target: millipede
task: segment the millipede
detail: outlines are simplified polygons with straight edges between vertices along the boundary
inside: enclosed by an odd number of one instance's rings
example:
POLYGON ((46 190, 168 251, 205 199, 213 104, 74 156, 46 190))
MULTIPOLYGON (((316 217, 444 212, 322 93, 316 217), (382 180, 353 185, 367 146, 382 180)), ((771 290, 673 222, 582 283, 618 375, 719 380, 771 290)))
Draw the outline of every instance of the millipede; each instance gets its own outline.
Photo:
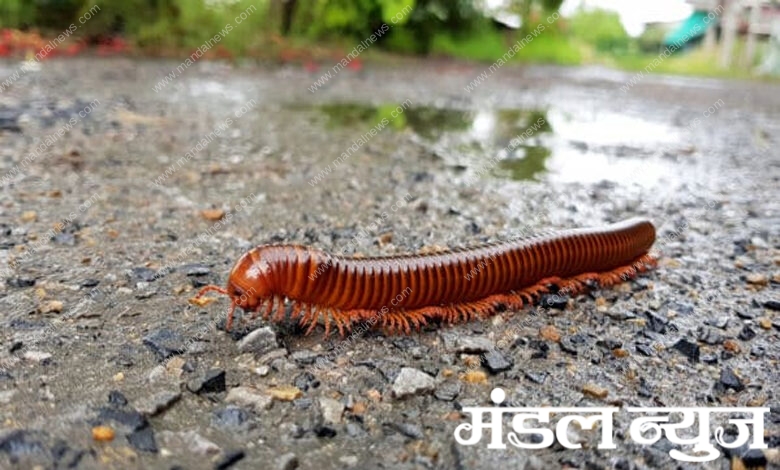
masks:
POLYGON ((321 250, 293 244, 259 245, 242 255, 231 270, 226 288, 210 285, 203 287, 193 301, 212 291, 229 296, 231 303, 224 329, 231 330, 234 312, 238 306, 255 320, 262 310, 262 319, 282 322, 287 316, 287 302, 292 305, 288 316, 311 333, 318 323, 324 324, 326 337, 334 324, 342 336, 358 323, 367 323, 393 333, 407 333, 433 322, 449 324, 489 317, 502 308, 516 310, 539 301, 543 294, 557 293, 575 296, 589 289, 609 287, 631 279, 655 266, 657 261, 649 252, 655 240, 655 228, 649 220, 635 218, 602 227, 573 229, 434 253, 364 258, 331 255, 321 250))

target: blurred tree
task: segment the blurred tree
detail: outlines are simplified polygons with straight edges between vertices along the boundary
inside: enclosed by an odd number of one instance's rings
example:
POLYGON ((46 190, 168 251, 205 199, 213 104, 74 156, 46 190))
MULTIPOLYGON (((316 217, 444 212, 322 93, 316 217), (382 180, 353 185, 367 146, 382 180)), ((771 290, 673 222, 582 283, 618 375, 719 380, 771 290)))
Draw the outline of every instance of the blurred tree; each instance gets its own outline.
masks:
POLYGON ((594 46, 598 51, 616 54, 625 53, 630 48, 631 38, 624 29, 617 13, 599 9, 589 10, 580 9, 570 20, 569 24, 571 32, 576 38, 594 46))

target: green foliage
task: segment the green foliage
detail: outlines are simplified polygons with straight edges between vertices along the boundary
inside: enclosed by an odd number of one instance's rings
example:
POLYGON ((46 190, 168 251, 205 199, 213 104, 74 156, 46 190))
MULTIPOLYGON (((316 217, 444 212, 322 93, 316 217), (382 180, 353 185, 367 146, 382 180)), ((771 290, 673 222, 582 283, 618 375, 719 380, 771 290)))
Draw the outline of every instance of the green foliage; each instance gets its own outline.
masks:
POLYGON ((466 35, 447 32, 440 32, 434 35, 429 52, 436 55, 441 55, 464 58, 473 60, 490 61, 494 61, 500 57, 506 52, 508 48, 502 36, 498 31, 487 28, 484 28, 478 33, 466 35))
POLYGON ((599 52, 607 52, 615 54, 624 53, 629 49, 631 39, 621 24, 619 17, 616 13, 598 9, 592 10, 581 9, 570 19, 569 26, 572 34, 576 38, 594 46, 599 52))

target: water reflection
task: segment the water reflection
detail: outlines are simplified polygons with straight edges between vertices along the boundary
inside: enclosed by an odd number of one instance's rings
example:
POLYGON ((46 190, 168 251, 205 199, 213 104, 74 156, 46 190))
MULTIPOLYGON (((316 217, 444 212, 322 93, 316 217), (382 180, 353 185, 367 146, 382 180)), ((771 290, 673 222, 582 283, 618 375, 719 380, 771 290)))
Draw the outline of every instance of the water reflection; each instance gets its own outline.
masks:
MULTIPOLYGON (((596 109, 581 109, 571 113, 554 107, 547 109, 491 109, 469 110, 424 106, 410 107, 393 119, 391 114, 399 104, 391 103, 378 106, 358 103, 333 103, 314 108, 327 117, 327 127, 370 128, 385 119, 389 121, 388 128, 413 132, 432 145, 444 149, 445 158, 452 158, 453 162, 476 171, 490 161, 499 162, 487 177, 509 178, 515 180, 551 180, 573 182, 624 181, 629 173, 635 182, 653 186, 676 170, 658 154, 660 146, 677 144, 681 138, 676 130, 668 126, 625 114, 603 112, 596 109)), ((310 106, 296 108, 311 110, 310 106)))

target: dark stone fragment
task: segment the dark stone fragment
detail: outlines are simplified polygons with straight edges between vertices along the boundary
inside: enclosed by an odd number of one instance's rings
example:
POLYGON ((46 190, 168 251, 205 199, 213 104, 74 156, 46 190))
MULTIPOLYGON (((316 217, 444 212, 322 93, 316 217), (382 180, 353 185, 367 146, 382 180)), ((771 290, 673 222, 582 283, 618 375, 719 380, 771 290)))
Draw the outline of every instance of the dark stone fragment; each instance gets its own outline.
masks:
POLYGON ((668 320, 646 309, 643 313, 647 320, 646 327, 651 331, 661 334, 665 334, 667 330, 668 320))
POLYGON ((699 362, 700 356, 700 348, 698 345, 683 338, 676 343, 673 348, 688 357, 689 361, 694 363, 699 362))
POLYGON ((11 353, 15 353, 15 352, 20 350, 24 347, 24 343, 21 341, 14 341, 9 349, 10 354, 11 353))
POLYGON ((187 264, 183 265, 179 268, 179 271, 190 277, 204 276, 210 274, 211 271, 209 267, 204 264, 198 263, 191 264, 187 264))
MULTIPOLYGON (((158 278, 157 272, 149 268, 143 267, 133 268, 130 272, 130 278, 135 282, 152 282, 158 278)), ((163 274, 158 277, 162 277, 163 274)))
POLYGON ((701 362, 702 362, 706 364, 716 364, 720 361, 719 360, 718 356, 715 354, 706 354, 701 356, 701 362))
POLYGON ((745 325, 738 335, 738 338, 743 341, 749 341, 753 339, 756 335, 757 333, 752 329, 749 326, 745 325))
POLYGON ((157 453, 158 449, 155 438, 153 429, 149 425, 131 432, 127 437, 128 442, 136 449, 144 452, 157 453))
POLYGON ((108 400, 109 404, 119 407, 123 407, 128 405, 128 401, 126 397, 120 392, 115 390, 109 391, 108 400))
POLYGON ((350 422, 346 424, 346 432, 349 437, 354 438, 358 438, 367 437, 368 434, 359 423, 354 422, 350 422))
POLYGON ((2 109, 0 112, 0 130, 5 131, 16 133, 21 133, 22 129, 19 124, 18 120, 21 114, 21 110, 17 109, 2 109))
POLYGON ((94 459, 95 455, 94 450, 88 451, 71 448, 64 440, 58 440, 51 448, 51 453, 55 463, 55 468, 78 468, 81 462, 84 457, 91 454, 94 459))
POLYGON ((213 415, 212 424, 218 427, 228 429, 240 429, 245 427, 250 418, 250 416, 248 412, 241 408, 233 406, 228 406, 228 407, 216 410, 213 415))
POLYGON ((513 365, 511 361, 503 355, 500 351, 496 350, 488 351, 484 356, 484 364, 488 371, 494 374, 510 369, 513 365))
POLYGON ((744 391, 745 387, 740 378, 735 374, 731 368, 723 368, 720 376, 719 383, 726 389, 732 389, 737 392, 744 391))
POLYGON ((543 308, 550 309, 564 310, 568 303, 569 297, 564 295, 554 294, 545 294, 541 296, 541 297, 538 305, 543 308))
MULTIPOLYGON (((305 365, 309 365, 314 364, 317 358, 320 357, 320 354, 314 351, 304 349, 293 352, 290 356, 292 360, 299 364, 305 365)), ((267 340, 269 344, 277 342, 275 338, 267 340)))
POLYGON ((10 288, 26 288, 34 286, 37 280, 28 278, 14 277, 16 278, 10 278, 6 279, 6 285, 10 288))
POLYGON ((531 357, 533 359, 543 359, 547 358, 550 348, 550 347, 545 341, 537 340, 532 340, 529 344, 530 347, 535 350, 531 357))
POLYGON ((318 425, 313 430, 316 436, 320 438, 331 438, 337 436, 337 431, 332 427, 328 425, 318 425))
POLYGON ((215 463, 214 470, 225 470, 229 468, 241 460, 245 457, 245 452, 242 450, 231 450, 225 452, 223 456, 219 461, 215 463))
POLYGON ((7 454, 12 463, 17 463, 20 458, 36 454, 41 455, 46 453, 46 448, 43 443, 44 436, 42 433, 24 430, 15 430, 0 438, 0 452, 7 454))
POLYGON ((305 392, 309 390, 309 388, 316 388, 320 386, 320 382, 314 375, 309 372, 303 372, 294 378, 293 385, 305 392))
POLYGON ((623 344, 621 341, 615 339, 598 340, 596 343, 599 346, 608 350, 613 350, 621 348, 623 344))
POLYGON ((763 303, 763 306, 768 309, 775 311, 780 311, 780 300, 768 300, 763 303))
POLYGON ((80 287, 85 288, 91 288, 97 286, 100 282, 99 280, 95 279, 85 279, 80 285, 80 287))
POLYGON ((746 468, 765 468, 768 462, 763 450, 759 449, 748 449, 741 455, 741 459, 745 465, 746 468))
POLYGON ((220 393, 226 391, 226 372, 222 369, 209 369, 206 373, 201 376, 190 381, 187 385, 187 387, 191 392, 199 394, 212 393, 220 393))
POLYGON ((755 318, 755 314, 750 312, 744 311, 737 311, 736 313, 739 318, 743 319, 750 320, 755 318))
POLYGON ((167 329, 160 329, 144 337, 143 343, 151 349, 157 356, 159 361, 163 361, 175 355, 183 354, 186 350, 185 338, 177 332, 167 329))
POLYGON ((134 431, 142 428, 148 426, 148 420, 140 413, 133 409, 120 409, 113 407, 101 407, 99 411, 97 418, 98 423, 114 422, 126 427, 130 430, 134 431))
POLYGON ((681 314, 690 315, 694 313, 694 307, 692 304, 685 302, 673 302, 669 304, 669 308, 681 314))
POLYGON ((297 399, 292 402, 294 407, 298 409, 308 409, 312 406, 312 402, 313 403, 311 398, 301 398, 297 399))

